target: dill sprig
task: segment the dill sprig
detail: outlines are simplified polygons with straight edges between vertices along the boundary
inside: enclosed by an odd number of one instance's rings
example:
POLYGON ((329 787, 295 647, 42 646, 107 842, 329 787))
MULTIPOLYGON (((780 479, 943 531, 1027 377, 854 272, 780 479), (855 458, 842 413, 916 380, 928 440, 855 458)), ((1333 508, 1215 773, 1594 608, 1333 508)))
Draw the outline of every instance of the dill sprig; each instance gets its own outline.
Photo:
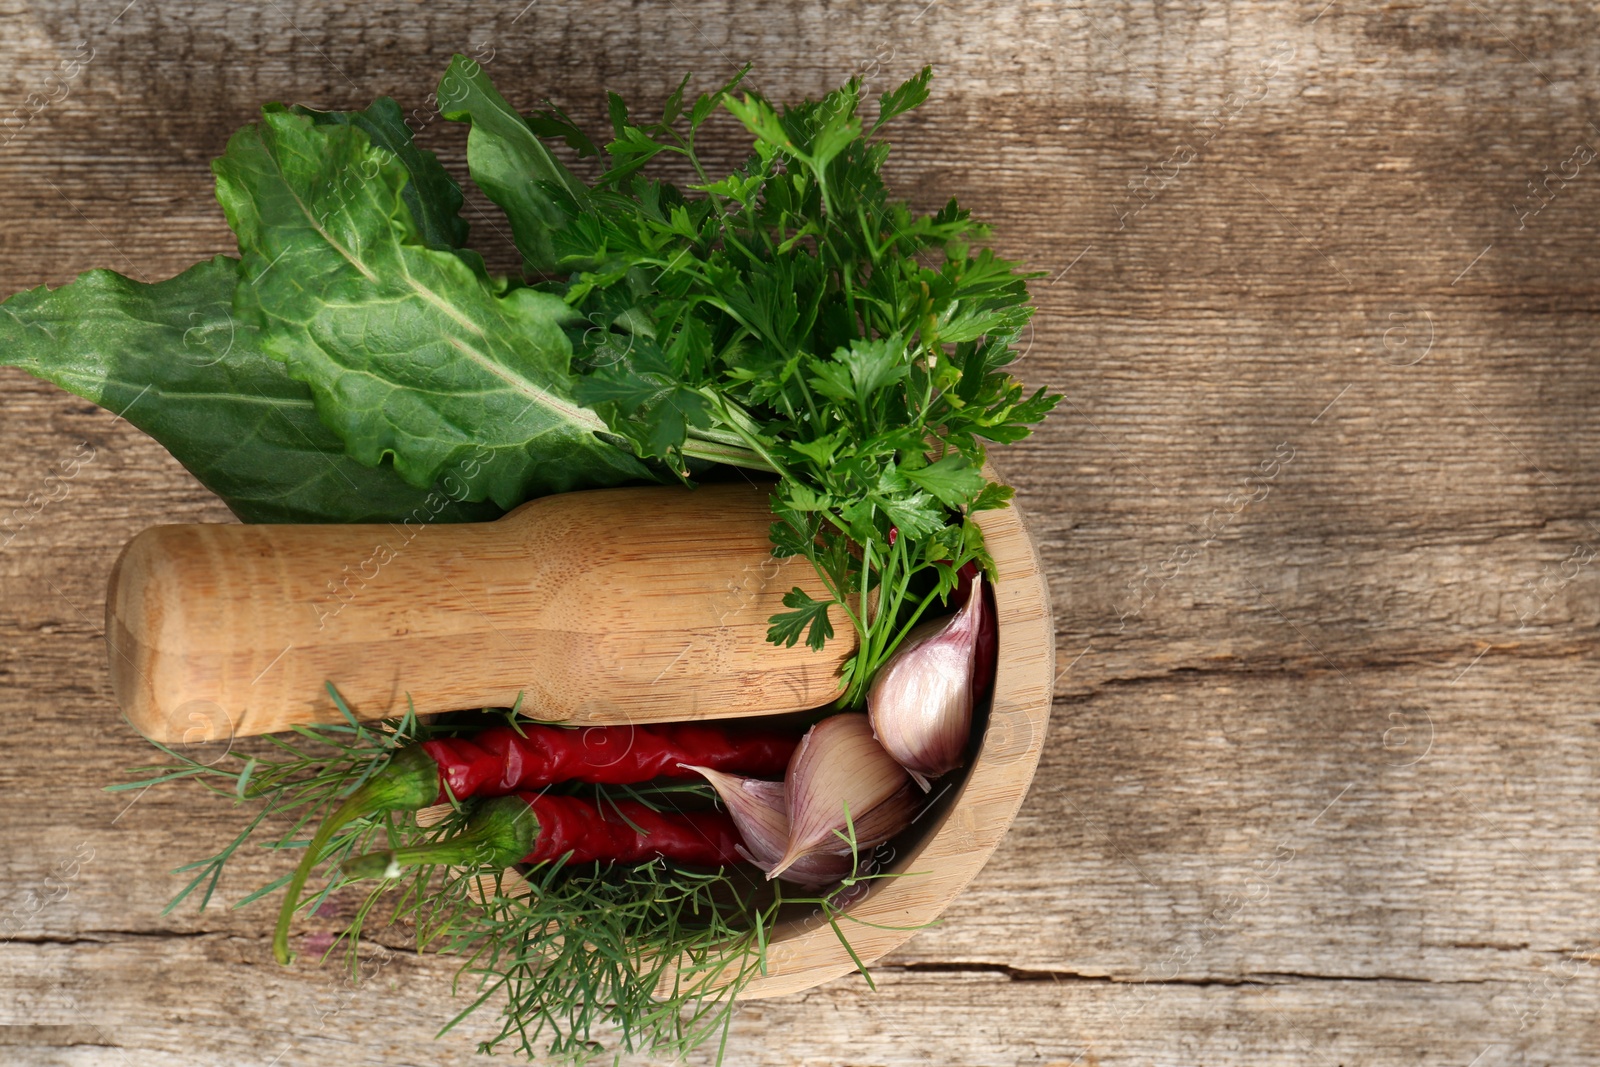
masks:
MULTIPOLYGON (((771 937, 780 920, 816 910, 866 976, 864 963, 850 946, 842 924, 857 921, 847 911, 874 879, 899 875, 861 872, 821 895, 790 896, 781 882, 766 883, 743 869, 689 870, 666 863, 563 865, 559 860, 524 866, 515 872, 488 865, 420 864, 360 890, 339 865, 374 848, 401 849, 455 837, 467 825, 476 804, 455 802, 445 810, 377 812, 351 820, 320 852, 327 871, 319 891, 306 894, 301 910, 315 912, 334 892, 360 891, 353 913, 322 956, 326 960, 342 948, 352 977, 360 978, 362 940, 401 928, 421 951, 454 955, 462 961, 451 988, 471 1000, 440 1030, 440 1037, 485 1007, 496 1011, 500 1029, 478 1047, 487 1053, 506 1046, 533 1060, 548 1057, 574 1065, 628 1052, 681 1055, 715 1038, 724 1048, 737 994, 767 968, 771 937)), ((487 725, 484 714, 425 723, 412 714, 363 724, 329 685, 344 722, 297 727, 290 735, 264 737, 266 753, 230 753, 211 764, 157 742, 170 762, 136 768, 136 780, 107 788, 119 792, 187 781, 239 803, 259 806, 239 834, 216 854, 176 869, 195 876, 168 902, 164 915, 196 894, 200 911, 209 904, 225 867, 254 836, 268 850, 303 850, 313 842, 307 828, 328 818, 401 752, 428 738, 476 732, 487 725)), ((700 784, 663 783, 606 790, 593 785, 571 785, 602 800, 627 797, 665 810, 712 801, 711 788, 700 784)), ((240 908, 288 885, 292 872, 256 889, 233 905, 240 908)), ((849 812, 842 839, 857 853, 849 812)), ((517 709, 500 709, 515 724, 517 709)))
MULTIPOLYGON (((177 868, 173 873, 198 872, 168 903, 161 914, 168 914, 199 890, 198 911, 208 907, 225 868, 245 843, 266 828, 289 820, 289 826, 262 844, 274 850, 303 849, 311 842, 306 829, 319 822, 387 765, 395 752, 431 734, 410 709, 400 717, 365 723, 357 719, 336 689, 327 687, 344 722, 294 726, 291 733, 261 737, 267 752, 246 756, 231 749, 211 764, 156 741, 151 741, 171 762, 134 767, 135 780, 106 787, 111 792, 138 790, 188 780, 215 794, 232 799, 237 805, 260 803, 259 809, 234 839, 215 854, 177 868)), ((395 841, 417 831, 409 813, 381 813, 355 821, 333 841, 326 855, 335 860, 369 844, 380 831, 395 841)), ((233 906, 242 907, 286 885, 293 876, 291 872, 251 892, 233 906)), ((319 907, 332 887, 331 883, 307 902, 309 911, 319 907)))
POLYGON ((501 1030, 479 1046, 485 1053, 506 1042, 531 1059, 543 1053, 577 1063, 600 1055, 608 1038, 622 1051, 685 1052, 715 1034, 730 1018, 733 999, 760 961, 746 950, 752 941, 747 921, 762 915, 739 900, 751 888, 726 873, 691 872, 656 863, 632 867, 615 865, 593 872, 546 863, 526 875, 532 892, 508 893, 498 874, 490 873, 492 891, 435 926, 440 949, 463 957, 456 987, 469 989, 474 999, 440 1032, 446 1032, 482 1005, 499 1001, 501 1030))
POLYGON ((788 896, 781 881, 765 885, 736 871, 690 871, 659 861, 650 864, 567 867, 554 860, 524 868, 514 884, 505 870, 449 866, 406 873, 393 918, 415 924, 418 946, 462 958, 453 988, 474 998, 439 1031, 441 1036, 485 1006, 497 1006, 500 1030, 478 1046, 485 1054, 506 1045, 530 1059, 548 1057, 574 1065, 631 1052, 678 1056, 718 1038, 720 1062, 738 993, 766 969, 772 933, 782 918, 817 910, 871 985, 866 966, 850 945, 842 924, 859 921, 846 912, 873 880, 902 875, 870 872, 852 876, 822 895, 788 896))

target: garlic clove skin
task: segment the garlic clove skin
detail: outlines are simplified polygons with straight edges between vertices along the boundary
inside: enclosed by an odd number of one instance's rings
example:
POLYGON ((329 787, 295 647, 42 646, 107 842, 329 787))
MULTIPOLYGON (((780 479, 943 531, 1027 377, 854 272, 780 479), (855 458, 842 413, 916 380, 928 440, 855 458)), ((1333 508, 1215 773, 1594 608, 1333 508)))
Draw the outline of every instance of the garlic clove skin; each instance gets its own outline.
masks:
POLYGON ((806 734, 790 761, 785 781, 789 834, 786 850, 767 875, 770 880, 809 856, 848 853, 851 847, 840 835, 847 832, 847 823, 855 828, 857 854, 885 841, 909 823, 915 804, 895 798, 910 792, 907 773, 875 739, 867 715, 854 712, 834 715, 814 725, 806 734))
MULTIPOLYGON (((907 780, 895 793, 860 817, 856 817, 852 809, 850 829, 854 831, 856 853, 863 856, 908 826, 921 804, 922 796, 907 780)), ((830 839, 819 846, 814 856, 833 855, 848 857, 852 851, 847 830, 841 817, 838 833, 830 835, 830 839)))
POLYGON ((925 792, 931 787, 928 780, 961 766, 971 730, 979 639, 987 612, 981 572, 974 578, 966 602, 953 616, 922 623, 914 629, 880 670, 868 691, 867 706, 874 734, 884 749, 901 763, 925 792))
MULTIPOLYGON (((991 690, 996 679, 996 668, 998 637, 996 612, 992 601, 987 595, 981 609, 982 616, 978 628, 977 648, 973 681, 973 699, 975 707, 981 704, 991 690)), ((961 567, 956 594, 960 601, 960 606, 965 606, 966 598, 973 595, 976 581, 980 573, 974 561, 961 567)))
MULTIPOLYGON (((681 764, 684 768, 701 774, 718 792, 743 841, 740 851, 753 864, 765 872, 775 866, 786 850, 789 829, 784 783, 733 775, 703 767, 681 764)), ((821 852, 800 858, 782 873, 783 879, 806 888, 814 888, 837 883, 852 873, 854 861, 847 848, 843 855, 821 852)))
POLYGON ((808 889, 813 889, 836 884, 854 872, 856 859, 849 854, 814 853, 799 858, 777 875, 769 875, 808 889))
POLYGON ((719 795, 753 861, 764 869, 774 864, 787 848, 788 828, 784 784, 729 774, 705 767, 681 764, 684 768, 701 774, 719 795))

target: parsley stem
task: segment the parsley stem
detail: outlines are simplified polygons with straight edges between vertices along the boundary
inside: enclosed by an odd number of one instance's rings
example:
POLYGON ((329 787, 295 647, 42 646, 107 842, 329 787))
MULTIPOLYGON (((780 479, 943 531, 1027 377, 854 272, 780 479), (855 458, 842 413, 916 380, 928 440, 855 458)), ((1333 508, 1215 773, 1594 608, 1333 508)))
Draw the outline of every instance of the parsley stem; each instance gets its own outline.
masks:
MULTIPOLYGON (((862 546, 861 583, 861 618, 869 632, 875 620, 870 608, 869 596, 871 577, 873 543, 870 540, 862 546)), ((881 596, 875 621, 881 621, 884 606, 881 596)), ((863 643, 868 634, 862 633, 863 643)))
POLYGON ((841 266, 842 291, 845 298, 849 322, 857 331, 857 335, 863 337, 870 336, 865 323, 859 319, 855 303, 850 262, 843 262, 841 266))
POLYGON ((723 394, 709 387, 698 390, 719 412, 723 420, 743 442, 767 464, 767 469, 785 479, 798 484, 805 484, 796 478, 764 448, 754 430, 754 424, 749 415, 740 410, 723 394))
POLYGON ((690 457, 752 470, 776 473, 776 469, 759 454, 751 449, 718 441, 700 440, 689 438, 682 447, 683 454, 690 457))
POLYGON ((709 428, 690 428, 688 434, 691 438, 718 443, 734 447, 743 447, 743 439, 731 431, 711 427, 709 428))

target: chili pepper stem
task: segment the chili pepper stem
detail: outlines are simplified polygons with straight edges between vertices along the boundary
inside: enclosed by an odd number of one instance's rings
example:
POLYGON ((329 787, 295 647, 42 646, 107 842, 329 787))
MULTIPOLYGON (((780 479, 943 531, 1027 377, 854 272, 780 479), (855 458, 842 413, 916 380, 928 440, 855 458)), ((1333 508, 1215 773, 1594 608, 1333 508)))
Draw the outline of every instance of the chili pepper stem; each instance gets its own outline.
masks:
POLYGON ((288 947, 289 927, 310 874, 338 831, 362 816, 387 811, 419 809, 438 799, 438 766, 418 747, 409 747, 398 752, 383 769, 375 773, 326 817, 309 844, 288 885, 274 933, 273 952, 279 964, 291 964, 294 958, 288 947))
POLYGON ((539 821, 526 801, 515 795, 491 800, 473 814, 462 832, 450 838, 427 843, 373 852, 352 858, 340 864, 340 873, 348 879, 397 878, 404 868, 421 864, 463 867, 509 867, 532 852, 539 833, 539 821))

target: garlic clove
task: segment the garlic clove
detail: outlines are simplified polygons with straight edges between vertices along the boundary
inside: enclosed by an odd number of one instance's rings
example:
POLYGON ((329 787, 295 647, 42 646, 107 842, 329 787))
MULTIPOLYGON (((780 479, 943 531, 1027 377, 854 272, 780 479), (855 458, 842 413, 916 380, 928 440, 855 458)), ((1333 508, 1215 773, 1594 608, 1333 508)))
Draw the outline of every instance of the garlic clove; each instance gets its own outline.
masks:
POLYGON ((817 853, 799 858, 776 876, 806 888, 815 888, 838 883, 854 872, 857 857, 848 853, 842 854, 817 853))
POLYGON ((785 804, 785 788, 783 783, 732 775, 705 767, 680 764, 685 768, 701 774, 713 787, 721 798, 753 861, 764 869, 773 865, 786 851, 789 827, 785 804))
POLYGON ((922 800, 921 794, 914 789, 911 782, 905 781, 896 792, 857 819, 852 808, 849 830, 845 827, 842 817, 836 833, 831 834, 814 855, 830 854, 844 856, 851 855, 850 830, 854 832, 856 854, 863 855, 889 839, 909 825, 922 800))
MULTIPOLYGON (((842 855, 818 852, 800 857, 780 873, 769 876, 810 889, 836 884, 854 872, 856 859, 848 853, 842 855)), ((766 868, 761 863, 756 866, 766 868)))
POLYGON ((850 824, 855 830, 857 853, 875 847, 908 824, 915 805, 895 798, 910 791, 906 772, 875 739, 866 715, 845 712, 820 721, 808 731, 790 761, 785 781, 789 834, 786 850, 768 874, 768 879, 777 876, 808 856, 849 852, 849 844, 839 836, 850 824))
MULTIPOLYGON (((998 638, 996 612, 991 598, 986 596, 980 609, 982 617, 979 624, 973 681, 973 699, 975 708, 989 694, 995 682, 998 638)), ((984 596, 984 590, 975 584, 980 572, 975 562, 970 561, 960 569, 957 590, 958 609, 965 606, 966 599, 974 594, 984 596)))
MULTIPOLYGON (((740 851, 751 863, 765 871, 775 866, 787 848, 788 830, 784 783, 768 781, 729 774, 708 768, 681 764, 686 768, 704 776, 721 798, 743 841, 740 851)), ((798 859, 783 872, 782 879, 804 887, 813 888, 837 883, 852 872, 854 861, 847 849, 844 854, 818 853, 798 859)))
POLYGON ((873 732, 882 747, 903 765, 925 792, 930 788, 929 780, 960 766, 970 737, 979 642, 987 614, 981 572, 973 580, 965 604, 952 616, 919 624, 903 641, 900 647, 880 669, 867 694, 867 705, 873 732))

